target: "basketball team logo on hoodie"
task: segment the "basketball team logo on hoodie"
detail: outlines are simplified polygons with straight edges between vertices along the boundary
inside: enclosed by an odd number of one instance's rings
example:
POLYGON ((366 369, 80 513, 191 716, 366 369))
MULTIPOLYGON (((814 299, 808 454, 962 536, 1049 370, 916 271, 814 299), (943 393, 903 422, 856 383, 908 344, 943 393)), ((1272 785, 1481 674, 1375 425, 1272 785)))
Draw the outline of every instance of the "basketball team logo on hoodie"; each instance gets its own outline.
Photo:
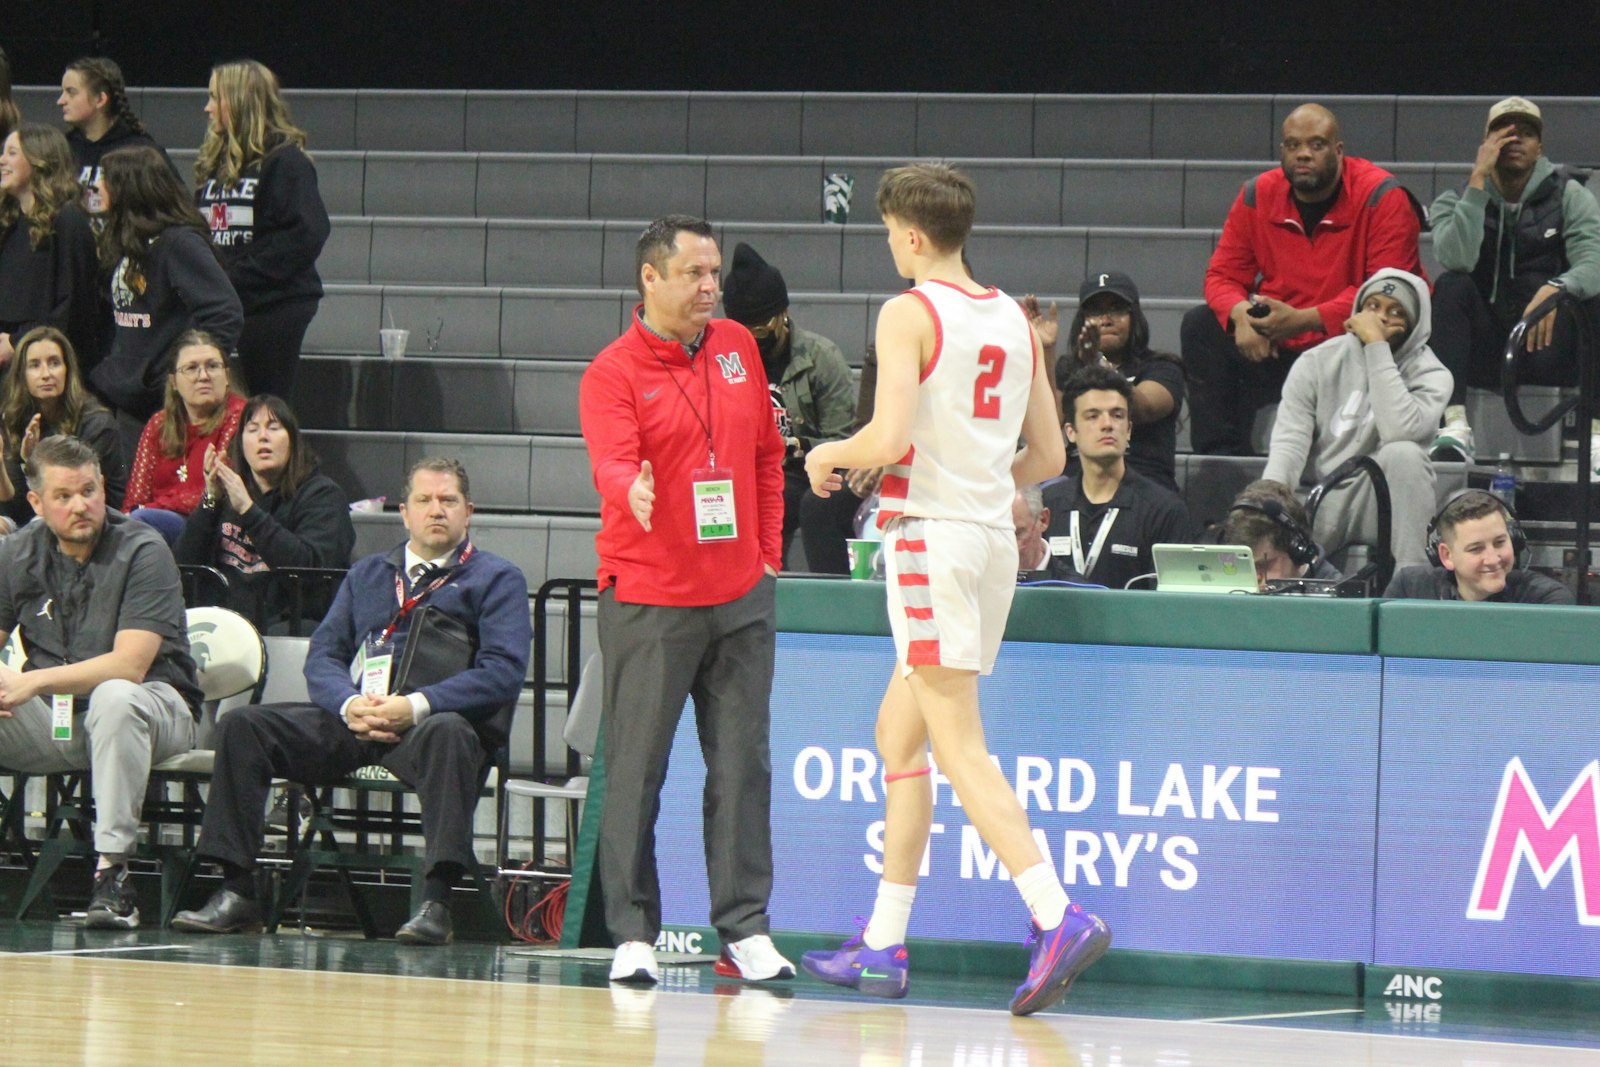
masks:
POLYGON ((119 326, 129 328, 150 328, 152 324, 150 314, 127 311, 145 291, 147 282, 132 266, 128 259, 124 257, 112 275, 112 292, 115 322, 119 326))

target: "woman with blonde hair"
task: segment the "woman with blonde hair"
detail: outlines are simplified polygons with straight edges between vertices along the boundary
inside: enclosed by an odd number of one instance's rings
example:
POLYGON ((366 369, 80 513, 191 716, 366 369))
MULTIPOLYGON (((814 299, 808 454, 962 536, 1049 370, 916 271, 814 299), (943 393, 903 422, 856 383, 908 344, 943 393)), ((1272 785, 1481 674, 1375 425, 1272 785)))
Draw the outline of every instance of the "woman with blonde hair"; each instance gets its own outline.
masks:
POLYGON ((329 218, 319 192, 315 167, 305 151, 306 135, 293 124, 274 73, 257 61, 240 59, 213 68, 206 108, 210 127, 195 164, 195 204, 209 222, 213 244, 243 304, 244 324, 237 350, 250 391, 290 398, 301 345, 324 290, 315 263, 330 232, 329 218))
POLYGON ((97 280, 95 236, 88 217, 78 203, 80 192, 66 140, 56 128, 26 122, 5 136, 0 147, 0 365, 11 359, 19 337, 36 327, 49 324, 66 333, 79 353, 92 364, 98 360, 103 336, 97 280))
POLYGON ((34 517, 26 496, 24 466, 38 441, 56 434, 76 437, 92 448, 99 458, 108 503, 121 504, 127 484, 127 465, 120 448, 114 416, 85 388, 71 340, 60 329, 42 325, 19 337, 15 355, 5 374, 4 399, 0 406, 0 427, 5 443, 3 464, 0 468, 0 512, 22 526, 34 517))
POLYGON ((233 385, 222 343, 202 330, 189 330, 176 340, 166 380, 164 407, 150 418, 139 439, 123 508, 131 517, 145 522, 160 531, 171 545, 184 530, 185 519, 199 506, 206 489, 209 457, 225 454, 239 427, 246 399, 233 385))

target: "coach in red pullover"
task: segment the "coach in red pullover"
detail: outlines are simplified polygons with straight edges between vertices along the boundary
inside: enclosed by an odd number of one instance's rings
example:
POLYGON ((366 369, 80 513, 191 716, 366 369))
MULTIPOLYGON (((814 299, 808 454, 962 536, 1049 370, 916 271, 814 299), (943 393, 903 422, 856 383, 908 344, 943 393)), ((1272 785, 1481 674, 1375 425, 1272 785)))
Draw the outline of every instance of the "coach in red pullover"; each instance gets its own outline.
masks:
POLYGON ((1344 156, 1337 118, 1321 105, 1305 104, 1290 114, 1282 127, 1281 166, 1246 182, 1230 211, 1205 275, 1205 304, 1186 313, 1181 328, 1182 355, 1188 372, 1192 442, 1196 453, 1249 455, 1255 410, 1278 400, 1288 369, 1299 353, 1343 332, 1358 287, 1382 267, 1396 267, 1423 277, 1418 248, 1421 208, 1393 175, 1365 159, 1344 156))
POLYGON ((775 585, 781 558, 784 448, 755 340, 741 324, 712 317, 719 295, 720 255, 709 224, 687 215, 652 221, 637 244, 637 280, 643 298, 627 331, 597 356, 581 379, 580 419, 603 509, 598 536, 599 636, 603 658, 606 785, 598 851, 607 925, 617 947, 610 978, 617 981, 655 982, 660 974, 652 951, 662 920, 653 831, 673 737, 686 700, 693 693, 706 765, 705 826, 712 923, 724 944, 718 973, 755 980, 792 977, 795 971, 768 938, 767 906, 771 890, 769 706, 775 639, 775 585))

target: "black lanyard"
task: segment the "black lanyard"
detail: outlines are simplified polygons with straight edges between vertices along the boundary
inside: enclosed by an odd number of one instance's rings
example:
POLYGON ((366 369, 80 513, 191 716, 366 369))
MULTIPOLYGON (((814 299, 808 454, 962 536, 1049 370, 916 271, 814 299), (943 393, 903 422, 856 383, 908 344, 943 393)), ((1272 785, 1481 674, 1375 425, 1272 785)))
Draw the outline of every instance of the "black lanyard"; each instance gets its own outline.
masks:
MULTIPOLYGON (((707 409, 704 418, 671 368, 652 348, 652 352, 684 399, 705 433, 708 451, 708 465, 714 468, 716 464, 712 428, 713 407, 709 373, 709 360, 703 362, 707 409)), ((694 356, 690 355, 690 362, 691 375, 694 356)))

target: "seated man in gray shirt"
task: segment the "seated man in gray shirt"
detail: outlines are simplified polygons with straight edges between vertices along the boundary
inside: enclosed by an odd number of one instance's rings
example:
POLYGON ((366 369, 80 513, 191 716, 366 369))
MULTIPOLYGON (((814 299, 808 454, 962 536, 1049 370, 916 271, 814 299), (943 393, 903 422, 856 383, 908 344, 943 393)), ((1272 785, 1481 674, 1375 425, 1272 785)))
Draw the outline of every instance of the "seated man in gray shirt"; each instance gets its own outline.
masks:
POLYGON ((134 848, 150 766, 192 748, 201 696, 190 656, 178 568, 160 533, 107 508, 97 454, 76 438, 54 435, 37 444, 27 464, 28 500, 41 519, 0 543, 0 634, 19 628, 27 660, 22 672, 0 666, 0 765, 37 774, 90 769, 96 814, 95 845, 99 858, 85 924, 92 928, 127 929, 140 924, 136 895, 128 881, 127 858, 134 848))
POLYGON ((1483 490, 1465 490, 1454 495, 1428 526, 1428 554, 1433 566, 1410 566, 1398 570, 1385 592, 1384 597, 1528 604, 1575 604, 1574 593, 1560 582, 1519 565, 1526 550, 1526 537, 1507 504, 1483 490))

